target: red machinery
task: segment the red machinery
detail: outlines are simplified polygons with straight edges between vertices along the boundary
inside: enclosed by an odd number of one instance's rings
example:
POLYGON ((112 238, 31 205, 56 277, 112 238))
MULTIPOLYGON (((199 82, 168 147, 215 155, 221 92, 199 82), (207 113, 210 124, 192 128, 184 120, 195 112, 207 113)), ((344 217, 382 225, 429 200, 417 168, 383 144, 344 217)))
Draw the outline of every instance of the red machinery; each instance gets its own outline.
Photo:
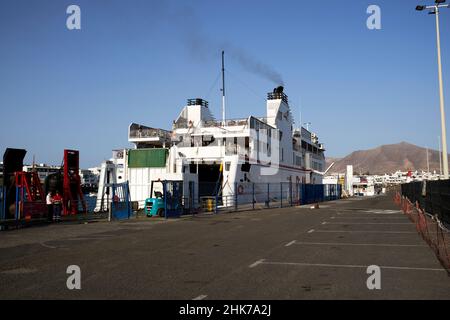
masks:
POLYGON ((15 172, 15 183, 17 195, 16 194, 18 207, 16 211, 17 218, 24 218, 27 220, 34 218, 41 218, 46 211, 45 197, 39 177, 36 172, 15 172))
POLYGON ((63 215, 73 214, 77 214, 78 212, 79 203, 81 202, 83 212, 87 212, 86 203, 84 200, 83 194, 81 188, 81 180, 79 174, 79 151, 73 150, 64 150, 63 193, 63 215))

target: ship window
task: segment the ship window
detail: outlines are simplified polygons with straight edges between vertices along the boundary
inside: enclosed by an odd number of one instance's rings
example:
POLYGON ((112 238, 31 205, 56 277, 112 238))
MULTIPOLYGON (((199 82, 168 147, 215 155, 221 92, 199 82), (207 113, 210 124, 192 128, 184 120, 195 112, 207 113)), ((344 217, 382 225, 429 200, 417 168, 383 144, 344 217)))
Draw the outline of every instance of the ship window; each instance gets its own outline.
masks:
POLYGON ((301 157, 297 156, 295 156, 295 165, 300 167, 302 165, 301 161, 301 157))
POLYGON ((226 139, 226 155, 233 155, 237 154, 237 137, 234 137, 233 140, 229 139, 226 139))
POLYGON ((215 140, 214 136, 210 135, 205 135, 204 137, 203 135, 202 142, 202 146, 207 146, 214 142, 215 140))
POLYGON ((202 145, 202 137, 200 136, 194 136, 194 145, 197 147, 202 145))
POLYGON ((225 171, 230 171, 230 169, 231 163, 229 162, 225 162, 225 171))

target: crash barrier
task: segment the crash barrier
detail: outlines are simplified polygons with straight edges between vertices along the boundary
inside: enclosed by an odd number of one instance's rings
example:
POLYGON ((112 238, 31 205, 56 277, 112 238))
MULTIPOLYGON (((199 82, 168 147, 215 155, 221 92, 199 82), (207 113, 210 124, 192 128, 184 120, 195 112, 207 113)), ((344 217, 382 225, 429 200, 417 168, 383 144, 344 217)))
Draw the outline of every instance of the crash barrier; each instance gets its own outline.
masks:
POLYGON ((449 225, 441 220, 438 215, 434 215, 427 212, 421 207, 419 201, 415 200, 415 204, 406 196, 397 191, 394 196, 394 202, 400 207, 403 212, 415 226, 417 231, 428 245, 431 247, 441 264, 450 276, 450 234, 449 225))

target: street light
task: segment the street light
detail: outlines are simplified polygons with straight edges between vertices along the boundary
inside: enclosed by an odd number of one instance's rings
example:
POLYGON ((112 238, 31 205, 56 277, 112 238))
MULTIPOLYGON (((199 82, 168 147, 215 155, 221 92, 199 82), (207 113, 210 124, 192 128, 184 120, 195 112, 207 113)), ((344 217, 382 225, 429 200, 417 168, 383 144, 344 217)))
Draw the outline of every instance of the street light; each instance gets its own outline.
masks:
POLYGON ((437 42, 438 64, 439 89, 440 101, 441 125, 442 147, 442 155, 443 169, 444 179, 449 179, 448 163, 448 159, 446 137, 445 110, 444 112, 444 98, 443 89, 442 70, 441 55, 440 42, 439 16, 439 8, 448 8, 450 4, 444 4, 446 0, 436 0, 434 5, 427 6, 419 5, 415 7, 417 11, 429 10, 429 14, 434 14, 436 17, 436 28, 437 42))

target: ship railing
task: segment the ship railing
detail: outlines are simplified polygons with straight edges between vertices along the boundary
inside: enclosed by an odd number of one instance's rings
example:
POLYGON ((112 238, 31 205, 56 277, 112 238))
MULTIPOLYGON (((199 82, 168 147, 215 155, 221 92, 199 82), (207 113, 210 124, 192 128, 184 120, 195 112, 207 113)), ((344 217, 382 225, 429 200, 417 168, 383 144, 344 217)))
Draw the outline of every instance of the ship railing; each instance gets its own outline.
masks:
POLYGON ((172 134, 168 131, 160 129, 146 128, 142 128, 144 129, 135 129, 130 131, 130 137, 131 139, 136 138, 155 138, 166 139, 170 139, 171 135, 172 134))
POLYGON ((288 103, 288 97, 285 93, 281 92, 269 92, 267 95, 267 99, 269 100, 273 100, 280 99, 285 102, 288 103))
MULTIPOLYGON (((236 126, 248 126, 249 122, 248 118, 240 118, 238 119, 229 119, 225 120, 225 126, 231 127, 236 126)), ((222 127, 224 126, 222 121, 216 120, 203 120, 205 121, 201 121, 199 127, 206 128, 218 127, 222 127)), ((178 121, 173 124, 173 128, 176 129, 184 129, 192 127, 192 124, 189 124, 188 121, 178 121)))
MULTIPOLYGON (((247 126, 248 124, 248 118, 242 118, 238 119, 229 119, 225 120, 225 126, 231 126, 229 127, 236 126, 247 126)), ((201 124, 202 127, 221 127, 223 126, 223 122, 222 121, 214 120, 208 120, 206 121, 202 121, 201 124)))
POLYGON ((188 122, 187 120, 183 118, 184 119, 179 119, 175 122, 173 123, 173 127, 174 131, 176 129, 185 129, 189 127, 188 122))

